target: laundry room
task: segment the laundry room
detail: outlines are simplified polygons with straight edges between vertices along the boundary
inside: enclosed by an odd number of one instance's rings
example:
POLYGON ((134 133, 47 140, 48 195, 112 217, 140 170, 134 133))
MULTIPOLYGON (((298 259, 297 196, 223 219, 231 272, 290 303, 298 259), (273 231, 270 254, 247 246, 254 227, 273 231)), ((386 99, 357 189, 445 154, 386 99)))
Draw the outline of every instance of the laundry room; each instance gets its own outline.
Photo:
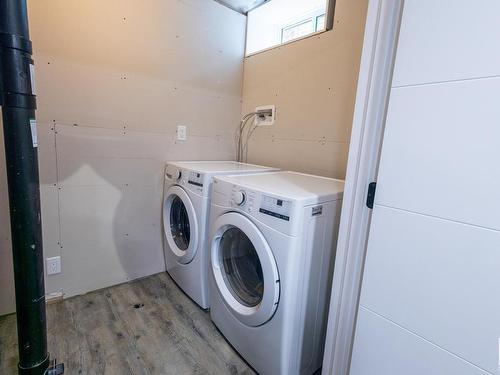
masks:
POLYGON ((494 46, 500 35, 495 17, 500 11, 497 1, 485 0, 480 8, 464 1, 396 0, 43 0, 0 0, 0 308, 0 374, 223 374, 302 375, 497 374, 500 304, 484 296, 500 286, 494 267, 499 262, 498 198, 500 179, 489 172, 497 170, 500 114, 494 100, 499 92, 500 54, 494 46), (475 203, 459 202, 471 195, 479 197, 475 203), (460 306, 466 299, 476 308, 460 306))

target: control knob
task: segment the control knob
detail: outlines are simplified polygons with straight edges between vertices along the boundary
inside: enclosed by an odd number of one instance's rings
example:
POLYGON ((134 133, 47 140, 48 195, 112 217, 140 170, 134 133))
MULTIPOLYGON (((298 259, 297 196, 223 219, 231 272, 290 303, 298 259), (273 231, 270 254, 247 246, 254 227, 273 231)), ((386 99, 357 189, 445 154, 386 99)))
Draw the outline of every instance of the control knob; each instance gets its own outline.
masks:
POLYGON ((174 180, 178 180, 180 179, 182 174, 180 170, 177 168, 169 168, 167 171, 167 175, 170 179, 174 180))
POLYGON ((234 202, 239 206, 243 205, 246 199, 246 196, 244 192, 243 191, 239 191, 234 194, 234 202))

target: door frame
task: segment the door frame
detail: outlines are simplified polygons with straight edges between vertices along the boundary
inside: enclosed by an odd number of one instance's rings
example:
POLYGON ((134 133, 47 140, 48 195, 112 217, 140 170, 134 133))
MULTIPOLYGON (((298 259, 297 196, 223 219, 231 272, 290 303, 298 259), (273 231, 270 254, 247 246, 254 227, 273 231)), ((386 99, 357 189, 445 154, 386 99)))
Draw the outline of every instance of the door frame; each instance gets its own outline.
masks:
POLYGON ((377 176, 395 58, 404 2, 404 0, 369 0, 358 82, 352 132, 350 144, 344 195, 331 296, 323 365, 323 374, 334 375, 348 375, 354 338, 368 236, 371 220, 371 210, 365 205, 369 183, 375 181, 377 176))

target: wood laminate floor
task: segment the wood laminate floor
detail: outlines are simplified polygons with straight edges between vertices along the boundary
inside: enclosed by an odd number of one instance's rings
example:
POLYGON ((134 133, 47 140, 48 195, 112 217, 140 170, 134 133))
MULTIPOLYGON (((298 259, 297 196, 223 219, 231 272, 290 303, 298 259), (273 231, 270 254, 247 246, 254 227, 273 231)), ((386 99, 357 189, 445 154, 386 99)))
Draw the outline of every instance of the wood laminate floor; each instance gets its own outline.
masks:
MULTIPOLYGON (((48 336, 48 347, 52 357, 64 362, 67 374, 84 374, 89 375, 116 374, 121 375, 134 374, 255 374, 252 370, 229 345, 211 322, 208 313, 202 310, 179 290, 167 274, 164 273, 75 297, 47 306, 48 336)), ((17 374, 17 339, 15 315, 0 316, 0 374, 17 374)))

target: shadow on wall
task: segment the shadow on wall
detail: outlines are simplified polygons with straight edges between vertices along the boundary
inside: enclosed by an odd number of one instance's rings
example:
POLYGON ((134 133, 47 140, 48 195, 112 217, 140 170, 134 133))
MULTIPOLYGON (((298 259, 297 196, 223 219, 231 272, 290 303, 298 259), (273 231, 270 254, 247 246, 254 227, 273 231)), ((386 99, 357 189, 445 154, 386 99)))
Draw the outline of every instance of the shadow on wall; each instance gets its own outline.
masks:
MULTIPOLYGON (((161 133, 151 133, 55 123, 49 124, 38 124, 39 156, 44 246, 44 257, 62 256, 62 273, 54 275, 46 275, 46 294, 63 292, 67 297, 164 271, 162 212, 164 166, 167 160, 191 160, 212 158, 224 160, 232 159, 233 140, 220 137, 201 137, 191 136, 188 142, 177 143, 175 134, 161 133)), ((2 150, 1 167, 0 204, 1 244, 0 281, 2 286, 0 304, 0 315, 14 311, 14 298, 7 188, 4 154, 2 150)))
POLYGON ((62 256, 62 274, 47 277, 47 293, 62 290, 66 297, 163 271, 164 267, 162 220, 163 176, 165 161, 180 159, 207 159, 208 150, 218 150, 218 158, 229 159, 232 151, 227 145, 221 147, 219 138, 194 139, 186 143, 178 143, 175 139, 175 134, 150 133, 69 125, 55 123, 50 126, 41 125, 40 130, 54 140, 54 163, 48 160, 41 143, 41 153, 46 160, 40 159, 42 175, 44 207, 51 204, 44 213, 44 221, 51 221, 44 226, 45 252, 48 257, 55 247, 62 256), (46 180, 52 174, 45 169, 56 164, 56 183, 46 180), (54 212, 55 203, 59 209, 54 212), (54 229, 53 222, 59 223, 54 229))

